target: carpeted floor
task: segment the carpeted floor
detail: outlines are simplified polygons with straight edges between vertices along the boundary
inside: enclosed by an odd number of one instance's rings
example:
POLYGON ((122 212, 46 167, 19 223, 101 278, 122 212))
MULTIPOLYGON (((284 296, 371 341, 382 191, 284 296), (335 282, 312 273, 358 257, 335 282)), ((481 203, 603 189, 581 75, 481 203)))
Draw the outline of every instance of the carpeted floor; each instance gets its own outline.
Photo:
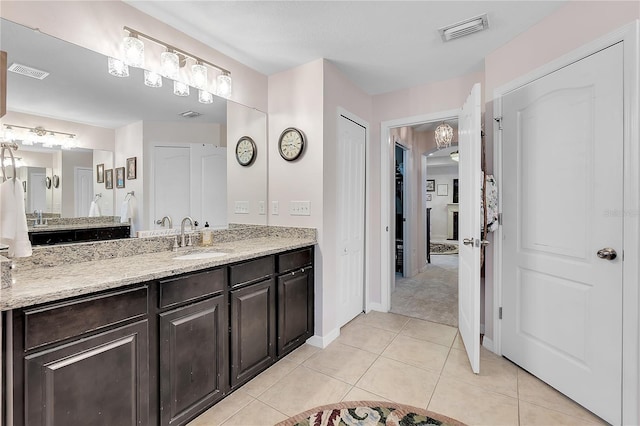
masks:
POLYGON ((391 297, 391 312, 412 317, 457 327, 458 323, 458 255, 431 254, 431 264, 427 264, 427 270, 411 278, 396 277, 396 288, 391 297))
POLYGON ((355 401, 351 402, 344 402, 317 407, 299 414, 275 425, 278 426, 313 426, 317 425, 328 426, 356 425, 363 426, 398 425, 406 426, 449 425, 456 426, 465 424, 448 417, 419 408, 395 403, 375 401, 355 401))

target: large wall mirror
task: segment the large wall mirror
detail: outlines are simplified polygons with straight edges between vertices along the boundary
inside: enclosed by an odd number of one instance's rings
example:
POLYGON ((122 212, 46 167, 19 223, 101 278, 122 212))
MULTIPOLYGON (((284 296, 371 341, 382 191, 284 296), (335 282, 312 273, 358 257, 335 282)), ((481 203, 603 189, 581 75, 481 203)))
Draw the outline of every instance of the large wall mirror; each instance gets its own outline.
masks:
MULTIPOLYGON (((77 135, 77 146, 70 149, 50 148, 42 143, 26 144, 19 140, 16 155, 23 163, 17 174, 25 181, 25 203, 27 211, 40 210, 65 217, 81 217, 91 215, 91 202, 96 201, 102 216, 119 216, 124 198, 133 198, 135 213, 132 223, 132 231, 158 229, 157 220, 169 215, 177 228, 182 217, 189 216, 203 224, 208 221, 212 228, 224 228, 231 224, 266 224, 267 178, 266 113, 217 97, 212 104, 199 103, 197 90, 192 88, 189 96, 173 95, 173 82, 165 77, 161 88, 146 87, 142 69, 130 68, 129 78, 115 77, 107 73, 107 58, 100 54, 1 18, 0 49, 7 52, 9 66, 16 64, 50 73, 43 79, 15 72, 7 72, 7 114, 0 119, 4 129, 5 125, 44 129, 77 135), (243 136, 250 136, 257 145, 257 158, 249 167, 238 165, 235 153, 236 141, 243 136), (125 167, 123 182, 118 180, 118 169, 125 167), (48 185, 55 178, 56 185, 48 185)), ((14 132, 25 130, 17 127, 14 132)))

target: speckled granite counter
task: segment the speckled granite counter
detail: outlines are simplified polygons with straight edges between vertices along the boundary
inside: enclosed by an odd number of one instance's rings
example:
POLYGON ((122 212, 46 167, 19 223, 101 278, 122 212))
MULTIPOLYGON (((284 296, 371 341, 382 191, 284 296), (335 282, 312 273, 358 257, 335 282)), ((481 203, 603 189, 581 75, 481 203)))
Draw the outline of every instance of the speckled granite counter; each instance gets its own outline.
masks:
POLYGON ((215 243, 213 247, 201 247, 180 249, 177 253, 167 250, 151 253, 74 263, 64 263, 60 266, 17 268, 13 272, 14 283, 12 287, 0 290, 0 310, 9 310, 86 294, 213 267, 312 245, 316 244, 315 231, 311 235, 303 233, 299 235, 288 233, 280 234, 276 230, 267 236, 215 243), (220 257, 210 259, 176 260, 175 257, 193 251, 221 251, 228 254, 220 257))

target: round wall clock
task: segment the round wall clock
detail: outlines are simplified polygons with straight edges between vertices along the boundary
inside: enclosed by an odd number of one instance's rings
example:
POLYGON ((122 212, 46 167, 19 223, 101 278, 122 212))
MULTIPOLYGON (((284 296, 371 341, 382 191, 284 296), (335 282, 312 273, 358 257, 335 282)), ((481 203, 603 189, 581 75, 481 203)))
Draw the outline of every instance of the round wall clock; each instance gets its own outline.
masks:
POLYGON ((281 133, 278 144, 279 151, 282 158, 288 161, 293 161, 300 157, 304 149, 305 141, 304 134, 299 130, 295 128, 287 128, 281 133))
POLYGON ((256 145, 252 138, 246 136, 242 136, 238 141, 236 145, 236 157, 239 164, 243 166, 248 166, 252 164, 256 157, 257 151, 256 145))

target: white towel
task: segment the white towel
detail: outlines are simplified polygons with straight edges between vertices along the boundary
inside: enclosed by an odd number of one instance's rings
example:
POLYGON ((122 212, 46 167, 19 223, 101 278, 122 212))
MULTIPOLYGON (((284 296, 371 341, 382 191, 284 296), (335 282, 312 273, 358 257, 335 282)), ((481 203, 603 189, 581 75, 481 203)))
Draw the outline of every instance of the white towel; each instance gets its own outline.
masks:
POLYGON ((133 203, 132 204, 131 198, 124 200, 121 206, 121 210, 120 214, 121 218, 121 223, 129 223, 129 219, 134 220, 135 214, 133 203))
POLYGON ((89 217, 97 217, 101 216, 101 211, 99 206, 97 202, 96 201, 92 201, 90 207, 89 213, 89 217))
POLYGON ((9 246, 8 253, 9 257, 27 257, 32 255, 32 248, 28 236, 28 232, 24 201, 24 193, 22 182, 18 179, 10 179, 0 184, 0 243, 5 244, 9 246))

